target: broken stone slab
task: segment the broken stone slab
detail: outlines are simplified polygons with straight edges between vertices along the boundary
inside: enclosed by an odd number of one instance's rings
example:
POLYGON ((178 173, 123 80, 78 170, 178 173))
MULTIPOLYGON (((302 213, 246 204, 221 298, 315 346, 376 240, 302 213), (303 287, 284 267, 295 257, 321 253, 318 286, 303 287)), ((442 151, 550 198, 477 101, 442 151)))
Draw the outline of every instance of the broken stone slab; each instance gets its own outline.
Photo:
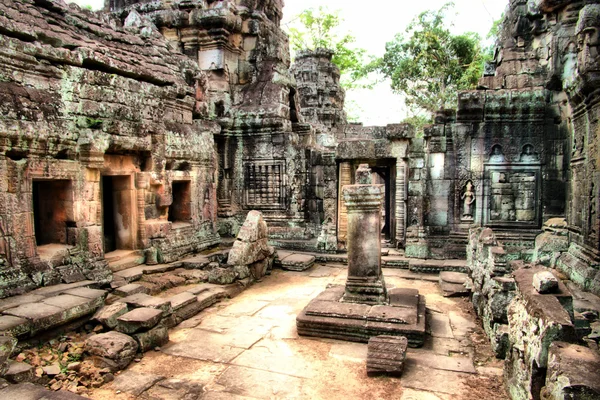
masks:
POLYGON ((130 284, 125 285, 115 289, 113 293, 118 296, 125 297, 133 295, 140 293, 149 294, 149 290, 145 287, 139 284, 134 283, 130 283, 130 284))
POLYGON ((240 229, 237 236, 237 240, 244 242, 255 242, 259 240, 268 238, 268 228, 266 222, 264 221, 262 213, 255 210, 253 210, 248 213, 244 223, 240 229))
POLYGON ((208 282, 214 284, 225 285, 233 283, 237 279, 237 275, 236 271, 232 268, 223 268, 219 267, 213 269, 209 271, 208 276, 208 282))
POLYGON ((393 336, 381 335, 372 337, 368 340, 367 355, 367 375, 371 376, 385 374, 397 376, 401 375, 403 370, 408 344, 407 338, 403 336, 393 336))
POLYGON ((139 396, 158 382, 165 378, 162 376, 146 373, 139 373, 129 370, 122 373, 116 377, 112 385, 114 390, 133 394, 135 396, 139 396))
POLYGON ((211 262, 209 258, 206 256, 202 255, 198 255, 193 257, 192 257, 182 260, 182 264, 183 268, 188 269, 204 269, 211 262))
POLYGON ((465 284, 468 280, 469 278, 467 274, 458 272, 448 271, 444 271, 440 272, 439 277, 440 282, 445 282, 457 284, 465 284))
POLYGON ((596 399, 600 398, 600 381, 599 377, 600 365, 600 354, 588 347, 562 342, 555 342, 550 345, 548 356, 547 372, 545 386, 541 392, 542 398, 550 400, 555 400, 571 398, 584 399, 596 399))
POLYGON ((0 390, 0 398, 10 400, 85 400, 86 398, 70 392, 61 390, 57 392, 51 391, 39 385, 27 382, 7 386, 1 389, 0 390))
POLYGON ((47 366, 42 367, 43 372, 47 375, 52 377, 57 375, 61 373, 61 368, 60 363, 56 362, 52 364, 47 366))
POLYGON ((543 294, 548 293, 552 293, 558 289, 558 279, 549 271, 541 271, 534 274, 532 283, 537 292, 543 294))
POLYGON ((4 378, 8 380, 9 382, 14 383, 30 382, 34 379, 35 375, 35 369, 30 365, 26 363, 10 360, 8 363, 8 369, 4 375, 4 378))
POLYGON ((127 335, 114 331, 95 335, 87 339, 84 346, 86 352, 95 357, 94 362, 98 367, 102 367, 109 366, 113 371, 124 369, 133 359, 138 349, 138 344, 134 339, 127 335))
POLYGON ((131 334, 141 330, 147 330, 152 328, 158 324, 162 317, 162 312, 160 309, 141 307, 142 308, 137 308, 117 318, 118 323, 116 328, 119 332, 131 334))
POLYGON ((0 315, 0 335, 4 335, 16 337, 24 336, 31 331, 31 322, 24 318, 8 315, 0 315))
POLYGON ((235 241, 231 250, 227 262, 228 265, 249 265, 273 255, 274 249, 268 245, 267 239, 262 239, 255 242, 251 242, 235 241))
POLYGON ((118 322, 117 319, 129 311, 127 306, 125 303, 117 302, 99 309, 93 317, 93 319, 99 322, 106 327, 110 329, 114 329, 117 325, 118 322))
POLYGON ((158 309, 162 310, 164 316, 170 315, 172 313, 172 309, 171 304, 168 300, 140 293, 134 295, 126 297, 120 300, 120 301, 125 303, 134 308, 140 308, 145 307, 158 309))
POLYGON ((282 259, 281 260, 281 268, 285 270, 296 271, 300 272, 308 269, 313 266, 315 261, 315 257, 311 255, 301 254, 292 254, 282 259))
POLYGON ((440 288, 444 297, 453 297, 468 296, 471 291, 470 289, 466 288, 464 284, 460 284, 445 282, 440 282, 440 288))
POLYGON ((133 335, 134 339, 138 342, 140 351, 145 352, 162 346, 169 342, 169 337, 168 330, 166 327, 158 326, 145 332, 137 333, 133 335))

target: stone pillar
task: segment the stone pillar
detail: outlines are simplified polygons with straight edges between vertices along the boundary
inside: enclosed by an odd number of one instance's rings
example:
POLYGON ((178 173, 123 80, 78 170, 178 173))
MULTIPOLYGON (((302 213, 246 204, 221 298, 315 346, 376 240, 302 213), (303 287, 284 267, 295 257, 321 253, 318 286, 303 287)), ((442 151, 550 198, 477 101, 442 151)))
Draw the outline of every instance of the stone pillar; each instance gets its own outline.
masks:
MULTIPOLYGON (((338 207, 338 241, 345 245, 347 241, 348 218, 347 211, 345 204, 341 196, 338 207)), ((345 185, 351 185, 351 176, 352 172, 351 163, 347 162, 342 162, 344 163, 340 163, 339 176, 339 184, 338 193, 342 193, 342 190, 345 185)))
POLYGON ((387 293, 381 269, 381 209, 385 191, 384 185, 371 185, 371 172, 367 164, 362 164, 356 172, 356 184, 343 187, 343 195, 347 209, 348 219, 347 245, 348 251, 348 276, 344 296, 342 301, 347 302, 367 304, 387 304, 387 293))

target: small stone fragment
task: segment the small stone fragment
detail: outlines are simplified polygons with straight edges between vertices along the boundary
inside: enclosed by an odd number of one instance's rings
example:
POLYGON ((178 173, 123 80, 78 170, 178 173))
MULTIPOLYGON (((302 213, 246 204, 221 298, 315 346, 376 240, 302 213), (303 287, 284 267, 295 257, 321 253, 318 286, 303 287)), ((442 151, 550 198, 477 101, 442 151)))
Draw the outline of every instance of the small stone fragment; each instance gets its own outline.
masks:
POLYGON ((407 338, 403 336, 381 336, 370 337, 368 344, 367 365, 367 375, 372 376, 382 374, 400 376, 403 370, 408 342, 407 338))
POLYGON ((124 333, 130 334, 145 329, 150 329, 158 324, 161 319, 163 311, 159 309, 143 307, 135 309, 123 315, 117 319, 118 321, 117 330, 124 333))
POLYGON ((550 293, 558 288, 558 281, 556 277, 549 271, 541 271, 534 274, 533 279, 533 285, 537 292, 542 294, 546 293, 550 293))
POLYGON ((126 304, 118 302, 113 304, 103 307, 97 311, 93 318, 108 328, 113 329, 117 326, 117 319, 128 312, 128 308, 126 304))
POLYGON ((85 345, 85 350, 90 354, 100 358, 94 361, 97 366, 100 365, 107 367, 114 371, 125 368, 133 359, 138 349, 138 344, 134 339, 127 335, 113 331, 112 330, 111 332, 95 335, 86 340, 85 345))

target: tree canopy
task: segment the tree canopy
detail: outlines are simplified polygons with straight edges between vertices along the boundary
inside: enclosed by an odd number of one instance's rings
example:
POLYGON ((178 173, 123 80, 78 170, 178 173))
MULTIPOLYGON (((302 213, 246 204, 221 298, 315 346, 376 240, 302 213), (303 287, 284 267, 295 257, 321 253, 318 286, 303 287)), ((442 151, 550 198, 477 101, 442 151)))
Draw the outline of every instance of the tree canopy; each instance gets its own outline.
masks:
POLYGON ((369 84, 358 84, 359 80, 367 76, 367 71, 365 67, 368 63, 366 49, 354 47, 355 37, 348 33, 340 35, 337 29, 342 21, 339 15, 339 11, 330 12, 327 8, 322 6, 317 9, 311 8, 300 13, 294 20, 294 24, 287 29, 290 37, 290 44, 293 51, 314 50, 321 48, 332 50, 334 54, 331 61, 340 69, 341 83, 344 88, 365 87, 369 84))
POLYGON ((378 62, 377 69, 390 79, 392 88, 395 92, 406 95, 406 105, 413 110, 421 110, 434 114, 437 110, 455 105, 458 90, 470 89, 475 87, 483 69, 483 55, 481 50, 480 37, 475 33, 467 33, 455 35, 450 32, 446 15, 454 4, 448 3, 436 11, 426 11, 417 16, 409 25, 404 33, 397 34, 394 39, 386 44, 386 52, 378 62))

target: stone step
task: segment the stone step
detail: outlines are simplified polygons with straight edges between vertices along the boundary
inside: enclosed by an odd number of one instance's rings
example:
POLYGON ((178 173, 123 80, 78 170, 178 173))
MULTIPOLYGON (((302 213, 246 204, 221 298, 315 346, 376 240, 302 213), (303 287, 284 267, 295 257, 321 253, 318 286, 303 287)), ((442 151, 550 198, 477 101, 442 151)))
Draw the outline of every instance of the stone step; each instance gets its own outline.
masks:
POLYGON ((416 272, 433 273, 439 273, 445 271, 463 272, 464 274, 468 269, 466 260, 439 260, 409 259, 409 270, 416 272))
POLYGON ((106 291, 80 287, 64 290, 59 294, 46 297, 36 302, 26 303, 4 310, 0 316, 0 334, 7 334, 17 337, 27 337, 65 324, 69 322, 93 313, 105 303, 106 291))
POLYGON ((118 259, 109 263, 109 267, 113 273, 121 271, 132 268, 144 263, 145 259, 144 255, 139 252, 133 252, 126 256, 118 258, 118 259))
POLYGON ((472 286, 469 284, 470 280, 468 275, 464 273, 449 271, 441 271, 439 277, 439 284, 442 291, 444 297, 451 297, 468 296, 471 291, 469 287, 472 286))

